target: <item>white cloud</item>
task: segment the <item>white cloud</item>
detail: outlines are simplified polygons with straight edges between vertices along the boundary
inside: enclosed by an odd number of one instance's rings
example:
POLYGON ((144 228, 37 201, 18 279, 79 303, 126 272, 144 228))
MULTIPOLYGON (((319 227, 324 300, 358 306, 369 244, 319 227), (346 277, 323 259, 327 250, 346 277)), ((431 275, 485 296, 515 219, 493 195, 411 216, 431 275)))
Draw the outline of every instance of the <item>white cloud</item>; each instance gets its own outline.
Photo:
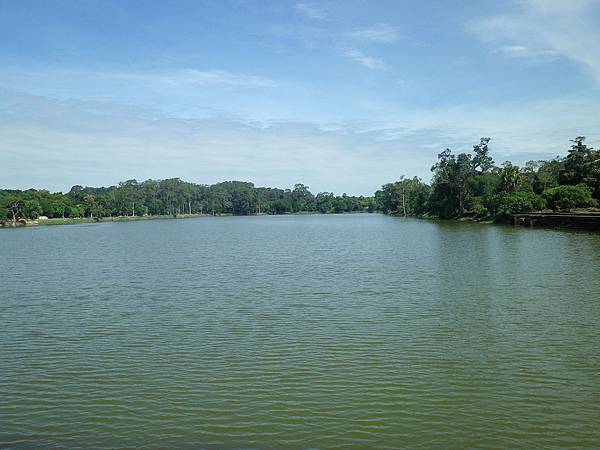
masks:
MULTIPOLYGON (((0 91, 0 111, 13 111, 10 118, 4 117, 0 121, 0 187, 24 188, 33 187, 67 191, 73 184, 94 185, 109 185, 125 179, 137 179, 178 177, 200 183, 212 183, 232 179, 252 181, 258 185, 290 187, 297 182, 307 183, 314 191, 332 191, 353 194, 370 194, 381 184, 378 173, 384 181, 395 177, 394 161, 400 157, 397 143, 381 143, 366 135, 362 137, 351 132, 325 131, 316 123, 286 122, 256 124, 237 118, 219 116, 202 119, 184 119, 155 114, 150 117, 143 111, 139 114, 118 105, 86 101, 62 101, 31 95, 0 91)), ((406 158, 411 161, 406 171, 416 171, 416 158, 406 158)))
POLYGON ((245 74, 235 74, 222 70, 215 70, 203 71, 192 69, 183 69, 175 71, 148 73, 113 73, 109 72, 100 74, 108 78, 116 78, 172 85, 193 85, 210 86, 233 87, 272 87, 275 83, 271 80, 266 78, 245 74))
POLYGON ((353 31, 351 34, 353 38, 364 41, 377 43, 390 44, 398 41, 400 37, 398 31, 394 28, 386 24, 378 24, 374 26, 353 31))
POLYGON ((323 10, 309 3, 300 2, 293 7, 299 12, 309 18, 314 19, 324 19, 327 17, 327 13, 323 10))
MULTIPOLYGON (((332 39, 332 33, 324 28, 312 26, 302 26, 290 24, 284 25, 277 25, 270 28, 270 32, 278 38, 287 38, 296 40, 310 48, 319 48, 325 44, 323 43, 332 39)), ((282 39, 277 39, 280 41, 279 45, 286 45, 281 43, 282 39)))
POLYGON ((477 20, 469 26, 482 41, 500 45, 500 51, 509 57, 539 58, 541 56, 560 56, 579 63, 589 71, 596 81, 600 83, 600 50, 597 45, 600 40, 600 30, 598 23, 600 16, 600 2, 589 0, 523 0, 518 3, 517 11, 477 20))
POLYGON ((386 70, 388 67, 386 63, 380 59, 369 56, 365 54, 359 50, 355 49, 348 49, 344 51, 344 55, 349 58, 370 69, 386 70))
POLYGON ((597 0, 520 0, 520 3, 526 8, 537 14, 551 16, 576 14, 596 4, 597 6, 597 0))
POLYGON ((145 70, 138 69, 126 71, 119 69, 92 70, 81 68, 50 68, 33 66, 28 68, 12 67, 5 67, 3 73, 0 77, 0 83, 9 86, 19 86, 23 80, 28 80, 33 86, 51 83, 56 86, 68 82, 71 86, 96 84, 100 86, 115 82, 125 82, 135 84, 141 87, 150 85, 161 87, 188 87, 196 86, 220 88, 267 88, 279 86, 273 79, 246 73, 235 73, 224 70, 202 70, 187 68, 164 70, 145 70))
POLYGON ((531 59, 546 58, 556 56, 557 54, 556 52, 550 49, 546 48, 535 48, 527 46, 521 45, 505 45, 500 48, 500 52, 506 56, 510 58, 522 58, 531 59))
POLYGON ((289 187, 298 182, 306 183, 315 191, 332 191, 353 194, 371 194, 382 184, 396 179, 401 174, 429 179, 431 166, 437 154, 447 146, 458 152, 468 150, 482 136, 492 136, 492 155, 498 163, 508 159, 520 164, 529 159, 542 159, 565 153, 571 138, 577 135, 588 135, 591 145, 599 146, 600 136, 597 132, 597 98, 561 98, 533 103, 517 102, 491 105, 479 104, 425 110, 395 109, 361 120, 326 123, 288 121, 256 123, 233 115, 214 115, 204 118, 186 119, 137 106, 82 100, 58 100, 0 89, 0 187, 24 188, 33 187, 64 190, 75 184, 106 185, 130 178, 144 179, 178 177, 200 183, 212 183, 229 179, 248 180, 260 185, 289 187))

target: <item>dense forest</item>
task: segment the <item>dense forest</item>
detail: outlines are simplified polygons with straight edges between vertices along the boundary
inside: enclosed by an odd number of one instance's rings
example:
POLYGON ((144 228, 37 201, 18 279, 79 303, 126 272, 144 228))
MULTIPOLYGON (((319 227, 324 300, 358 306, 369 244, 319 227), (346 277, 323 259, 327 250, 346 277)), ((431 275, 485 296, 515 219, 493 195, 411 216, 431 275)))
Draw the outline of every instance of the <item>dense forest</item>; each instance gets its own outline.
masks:
POLYGON ((547 209, 560 210, 597 207, 600 199, 600 151, 588 146, 583 135, 573 140, 566 156, 546 161, 529 161, 522 168, 507 161, 497 167, 489 152, 490 138, 482 138, 470 153, 453 154, 450 149, 443 150, 432 168, 433 175, 431 184, 426 184, 418 178, 406 178, 384 185, 373 197, 337 196, 326 191, 313 195, 307 186, 298 183, 291 189, 256 187, 250 182, 229 181, 210 185, 195 184, 176 179, 120 182, 118 186, 95 188, 74 185, 68 193, 51 193, 46 190, 0 190, 0 220, 35 219, 43 215, 49 218, 111 217, 126 216, 199 214, 222 215, 284 214, 308 212, 332 213, 381 211, 390 214, 446 218, 473 217, 483 219, 492 218, 500 220, 516 213, 547 209))
POLYGON ((117 186, 96 188, 79 186, 73 186, 68 193, 51 193, 45 190, 0 190, 0 219, 16 220, 21 219, 36 219, 42 215, 49 218, 110 217, 125 216, 203 214, 218 215, 225 214, 242 215, 265 214, 281 214, 307 212, 332 213, 375 211, 374 197, 338 196, 328 192, 321 192, 314 196, 304 184, 296 184, 293 190, 272 188, 256 187, 250 182, 229 181, 211 185, 203 185, 186 182, 177 178, 164 180, 149 180, 142 182, 131 180, 121 183, 117 186))
POLYGON ((600 198, 600 151, 586 145, 584 136, 578 136, 573 140, 566 156, 546 161, 529 161, 522 167, 506 162, 497 167, 491 156, 488 145, 491 138, 482 138, 470 153, 453 154, 449 148, 438 155, 438 160, 431 169, 433 175, 431 184, 424 183, 416 177, 411 179, 402 177, 399 181, 385 185, 375 193, 376 207, 385 213, 446 218, 469 217, 502 220, 516 213, 536 211, 547 209, 567 211, 577 208, 590 208, 598 206, 600 198))

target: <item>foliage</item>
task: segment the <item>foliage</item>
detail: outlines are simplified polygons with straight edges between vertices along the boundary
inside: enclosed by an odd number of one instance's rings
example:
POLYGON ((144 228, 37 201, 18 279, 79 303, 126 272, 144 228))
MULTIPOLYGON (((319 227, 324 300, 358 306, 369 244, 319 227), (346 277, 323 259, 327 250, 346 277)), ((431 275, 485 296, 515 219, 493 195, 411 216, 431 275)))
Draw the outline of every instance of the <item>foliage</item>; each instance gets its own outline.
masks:
POLYGON ((382 189, 375 193, 375 199, 378 203, 379 209, 385 213, 408 215, 420 215, 427 212, 427 202, 430 191, 430 187, 418 178, 408 179, 401 177, 400 181, 382 186, 382 189))
POLYGON ((519 167, 514 165, 510 162, 505 162, 502 169, 500 173, 500 191, 509 193, 515 191, 518 187, 520 183, 521 179, 521 175, 519 167))
POLYGON ((521 170, 522 181, 527 185, 531 187, 532 191, 539 195, 546 189, 558 186, 559 182, 559 177, 563 163, 559 157, 548 161, 528 161, 521 170))
POLYGON ((0 190, 0 219, 17 220, 21 218, 34 219, 42 215, 52 218, 139 216, 144 215, 219 214, 249 215, 254 214, 282 214, 304 212, 333 213, 375 211, 375 200, 371 197, 339 195, 327 193, 312 194, 306 185, 296 184, 293 190, 261 187, 255 187, 252 183, 236 181, 228 181, 209 186, 190 183, 175 178, 164 180, 149 180, 142 182, 135 180, 128 180, 115 186, 95 188, 76 185, 66 194, 31 189, 26 191, 0 190))
POLYGON ((559 157, 546 161, 529 161, 522 168, 508 161, 499 166, 495 165, 489 150, 490 138, 483 137, 470 153, 454 154, 449 148, 440 153, 437 162, 432 166, 433 178, 430 186, 418 178, 400 177, 399 181, 386 184, 371 197, 341 195, 337 196, 330 192, 311 193, 308 186, 297 184, 291 189, 256 187, 250 182, 230 181, 209 185, 189 183, 176 178, 138 182, 134 178, 109 187, 93 187, 73 186, 68 193, 51 193, 46 190, 0 190, 0 220, 34 219, 41 215, 51 218, 89 218, 150 215, 219 214, 247 215, 260 214, 371 212, 378 210, 390 214, 435 216, 445 218, 469 216, 483 218, 539 210, 545 207, 562 210, 598 205, 600 198, 600 152, 587 145, 583 136, 576 136, 564 158, 559 157))
POLYGON ((506 216, 521 213, 535 211, 539 211, 545 208, 546 202, 544 198, 532 192, 527 192, 522 191, 518 192, 508 192, 498 195, 498 202, 496 208, 496 214, 500 216, 506 216))
POLYGON ((492 184, 488 175, 493 168, 493 160, 489 155, 488 145, 491 138, 481 138, 480 144, 473 147, 474 154, 462 153, 455 156, 449 148, 438 155, 438 161, 431 169, 434 174, 431 195, 429 202, 430 212, 441 217, 459 217, 464 215, 473 197, 485 195, 492 184))
POLYGON ((599 203, 593 198, 591 189, 584 184, 579 184, 574 186, 567 185, 563 185, 544 191, 543 196, 546 200, 549 207, 559 210, 569 210, 575 208, 583 208, 595 206, 599 203))
POLYGON ((445 218, 469 216, 480 217, 504 216, 527 211, 538 211, 547 206, 556 209, 567 209, 594 206, 600 198, 600 151, 585 145, 585 137, 579 136, 574 139, 566 157, 543 161, 528 161, 523 168, 508 161, 497 167, 489 153, 490 138, 481 138, 478 145, 474 145, 472 153, 453 154, 449 148, 438 155, 438 161, 432 167, 433 176, 431 186, 427 186, 417 179, 409 180, 402 177, 399 182, 386 184, 374 195, 381 210, 386 213, 403 213, 407 193, 412 185, 407 184, 417 182, 421 189, 415 204, 410 203, 405 214, 420 215, 424 214, 445 218), (405 200, 402 204, 402 194, 405 200))

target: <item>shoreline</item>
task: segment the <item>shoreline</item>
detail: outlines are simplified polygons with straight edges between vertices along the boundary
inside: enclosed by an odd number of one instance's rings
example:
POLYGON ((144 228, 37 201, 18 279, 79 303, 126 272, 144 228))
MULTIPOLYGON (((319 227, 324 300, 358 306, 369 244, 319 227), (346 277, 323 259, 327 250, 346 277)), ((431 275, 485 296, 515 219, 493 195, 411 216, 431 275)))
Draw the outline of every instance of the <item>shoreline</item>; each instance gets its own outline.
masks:
POLYGON ((541 228, 570 229, 600 231, 600 212, 583 209, 569 212, 561 211, 538 211, 514 214, 509 216, 492 217, 488 216, 484 217, 477 217, 467 216, 456 218, 450 218, 444 219, 427 215, 417 216, 404 216, 401 214, 389 214, 393 217, 411 217, 423 220, 445 220, 462 223, 474 223, 488 225, 509 225, 530 228, 541 228))
POLYGON ((153 220, 169 220, 218 217, 238 217, 289 216, 323 215, 346 214, 374 214, 379 212, 363 212, 359 211, 351 212, 329 213, 322 213, 309 211, 307 212, 301 212, 282 214, 264 214, 236 215, 228 213, 216 214, 191 214, 165 215, 129 216, 106 217, 100 218, 52 218, 40 220, 38 219, 33 220, 19 219, 14 226, 11 220, 4 221, 4 223, 0 222, 0 229, 6 228, 10 229, 15 228, 24 228, 84 224, 95 223, 122 222, 129 222, 153 220))
POLYGON ((0 224, 0 228, 12 228, 53 226, 68 225, 72 225, 90 223, 123 222, 129 222, 151 220, 167 220, 184 219, 206 217, 211 217, 211 215, 203 214, 181 214, 176 216, 168 215, 129 216, 94 218, 52 218, 40 220, 22 220, 17 221, 16 225, 12 225, 12 221, 6 221, 5 224, 0 224))
POLYGON ((499 218, 486 217, 482 218, 472 217, 466 217, 444 219, 427 215, 419 216, 410 215, 406 216, 397 213, 387 214, 380 212, 357 212, 350 213, 333 213, 303 212, 283 214, 267 214, 235 215, 227 213, 215 215, 209 214, 148 215, 144 216, 125 216, 94 218, 52 218, 40 220, 29 220, 21 219, 15 224, 8 220, 0 223, 0 228, 22 228, 100 223, 115 222, 131 222, 153 220, 170 220, 217 217, 241 217, 282 216, 322 215, 345 214, 383 214, 392 217, 405 217, 428 221, 446 220, 459 223, 476 223, 486 225, 508 225, 531 228, 578 229, 584 229, 596 231, 600 231, 600 212, 579 211, 565 212, 550 211, 540 212, 521 213, 499 218))

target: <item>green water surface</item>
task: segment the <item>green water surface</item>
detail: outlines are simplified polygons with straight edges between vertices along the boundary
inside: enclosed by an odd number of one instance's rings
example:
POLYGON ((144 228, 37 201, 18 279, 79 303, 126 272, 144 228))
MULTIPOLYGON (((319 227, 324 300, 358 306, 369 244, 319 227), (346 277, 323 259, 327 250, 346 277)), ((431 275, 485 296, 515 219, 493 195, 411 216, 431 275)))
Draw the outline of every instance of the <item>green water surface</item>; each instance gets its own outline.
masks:
POLYGON ((599 448, 600 440, 600 233, 578 232, 417 220, 365 214, 333 216, 239 217, 95 224, 0 230, 0 447, 28 448, 599 448))

